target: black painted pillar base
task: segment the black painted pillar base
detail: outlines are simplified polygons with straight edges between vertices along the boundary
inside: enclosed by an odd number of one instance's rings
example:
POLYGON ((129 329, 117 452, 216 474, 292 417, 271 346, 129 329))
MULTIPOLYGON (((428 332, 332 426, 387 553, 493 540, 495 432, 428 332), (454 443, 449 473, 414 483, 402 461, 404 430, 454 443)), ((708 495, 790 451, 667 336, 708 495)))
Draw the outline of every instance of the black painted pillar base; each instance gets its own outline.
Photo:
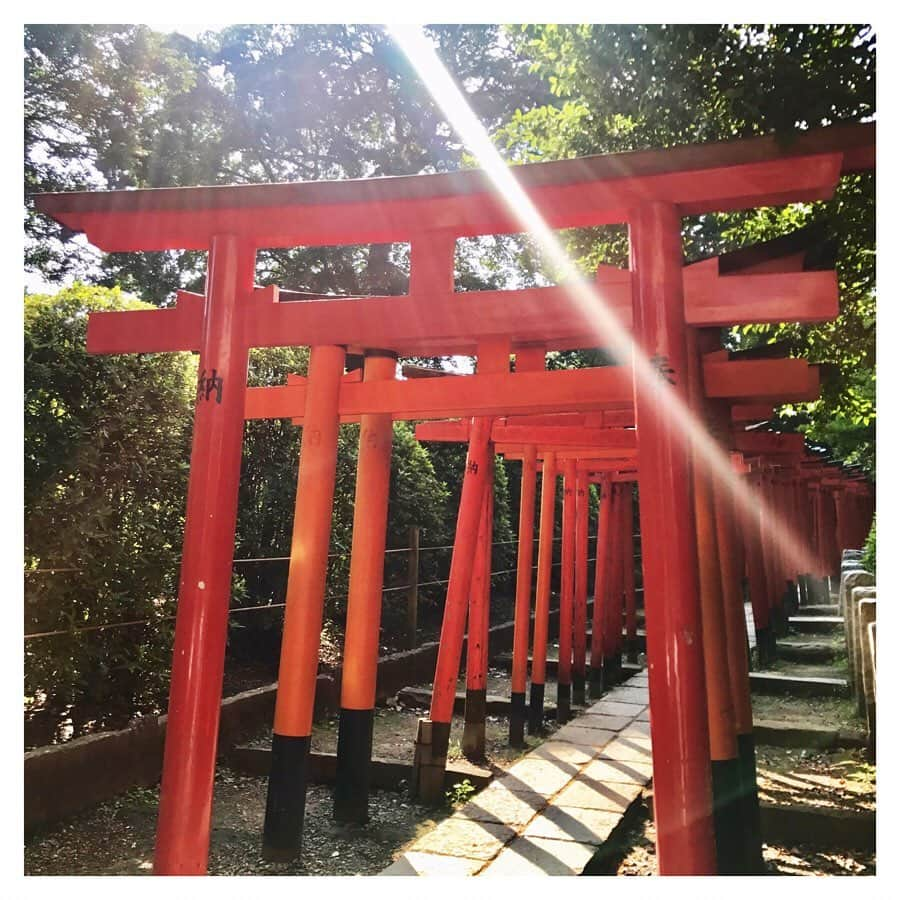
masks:
POLYGON ((578 706, 584 706, 586 701, 586 688, 585 677, 583 673, 573 672, 572 689, 572 704, 578 706))
POLYGON ((799 603, 801 607, 810 604, 808 583, 809 575, 807 574, 798 575, 798 581, 799 603))
POLYGON ((558 724, 565 724, 571 717, 571 685, 567 684, 557 683, 557 708, 556 719, 558 724))
POLYGON ((420 718, 416 737, 412 776, 411 793, 423 803, 438 806, 444 803, 444 784, 451 726, 449 722, 438 722, 420 718))
POLYGON ((465 713, 464 717, 465 721, 461 747, 463 753, 466 758, 473 761, 482 761, 485 757, 486 689, 475 690, 467 689, 466 694, 465 713))
POLYGON ((741 787, 744 829, 744 869, 747 874, 763 874, 765 870, 762 853, 761 825, 754 736, 750 733, 737 735, 737 741, 741 775, 741 787))
POLYGON ((725 760, 711 760, 712 772, 713 810, 718 875, 734 875, 745 874, 744 846, 746 842, 742 791, 743 783, 740 759, 736 758, 725 760))
POLYGON ((765 668, 772 660, 770 648, 771 644, 769 627, 756 629, 756 639, 758 663, 761 668, 765 668))
POLYGON ((602 662, 603 670, 603 682, 604 690, 608 690, 622 681, 622 657, 620 653, 608 657, 604 657, 602 662))
POLYGON ((528 720, 528 732, 531 736, 543 732, 543 713, 545 685, 533 683, 530 686, 530 698, 528 720))
POLYGON ((519 748, 525 746, 525 726, 527 717, 526 708, 526 696, 524 692, 511 693, 510 704, 509 737, 509 742, 510 746, 519 748))
POLYGON ((638 662, 639 654, 639 642, 637 638, 626 639, 625 645, 626 655, 626 660, 630 663, 636 664, 638 662))
POLYGON ((311 736, 293 737, 273 734, 271 757, 263 835, 263 857, 269 860, 278 861, 294 859, 301 854, 308 773, 308 758, 311 736))
POLYGON ((599 699, 604 692, 603 673, 602 664, 597 667, 591 666, 589 670, 589 691, 591 699, 599 699))
POLYGON ((797 614, 799 610, 799 589, 797 583, 790 579, 787 582, 784 608, 787 616, 792 616, 797 614))
POLYGON ((333 814, 336 821, 361 824, 369 821, 368 802, 372 748, 374 709, 356 710, 342 708, 340 712, 333 814))

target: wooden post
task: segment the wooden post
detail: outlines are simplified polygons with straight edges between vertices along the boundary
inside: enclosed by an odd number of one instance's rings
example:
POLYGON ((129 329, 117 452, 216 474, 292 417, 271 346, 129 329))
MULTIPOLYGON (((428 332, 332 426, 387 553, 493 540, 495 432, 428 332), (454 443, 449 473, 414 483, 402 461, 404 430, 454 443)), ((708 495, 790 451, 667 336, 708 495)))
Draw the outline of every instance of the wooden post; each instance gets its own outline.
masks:
POLYGON ((413 650, 417 645, 417 620, 419 576, 419 550, 420 528, 416 526, 410 526, 408 534, 409 545, 407 581, 408 585, 407 598, 407 621, 408 647, 413 650))
POLYGON ((338 404, 345 357, 344 347, 313 347, 309 365, 309 391, 302 435, 279 675, 263 841, 264 853, 271 858, 290 858, 300 854, 305 807, 308 758, 319 657, 336 468, 339 423, 338 404))
POLYGON ((676 433, 670 418, 671 403, 686 401, 686 355, 682 260, 681 219, 675 206, 650 201, 633 211, 629 218, 635 338, 644 355, 659 368, 658 378, 652 383, 636 379, 635 402, 640 473, 646 623, 653 748, 654 806, 660 874, 714 874, 716 870, 701 618, 699 596, 696 537, 692 518, 690 436, 676 433))
MULTIPOLYGON (((378 661, 393 434, 392 416, 388 413, 368 414, 361 416, 350 569, 341 684, 341 701, 337 753, 337 770, 334 795, 334 817, 340 821, 362 824, 368 820, 368 796, 378 661)), ((396 374, 396 356, 388 351, 366 351, 363 382, 370 383, 393 381, 396 374)))
POLYGON ((187 504, 169 704, 154 865, 155 874, 206 874, 217 740, 225 653, 241 457, 248 351, 244 342, 241 307, 248 301, 253 282, 255 250, 231 235, 215 236, 210 244, 187 504))

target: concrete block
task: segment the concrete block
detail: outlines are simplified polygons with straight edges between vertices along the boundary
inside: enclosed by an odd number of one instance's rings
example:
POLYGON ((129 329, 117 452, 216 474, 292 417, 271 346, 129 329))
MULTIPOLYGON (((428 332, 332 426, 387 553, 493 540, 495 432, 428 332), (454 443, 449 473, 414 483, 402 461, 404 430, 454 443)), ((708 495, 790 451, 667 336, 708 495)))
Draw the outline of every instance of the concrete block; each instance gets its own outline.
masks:
POLYGON ((580 725, 580 720, 565 726, 554 734, 554 740, 572 743, 598 751, 616 736, 615 732, 580 725))
POLYGON ((475 860, 490 860, 498 854, 503 846, 515 836, 515 830, 503 824, 477 821, 460 816, 453 816, 439 823, 436 827, 416 841, 410 849, 415 852, 439 854, 449 856, 462 857, 475 860))
POLYGON ((504 824, 517 830, 521 829, 546 808, 548 802, 545 796, 536 792, 511 790, 500 782, 496 782, 480 792, 461 808, 455 815, 477 821, 504 824))
POLYGON ((586 710, 586 714, 595 715, 607 715, 611 716, 632 718, 642 711, 642 707, 646 705, 646 701, 640 702, 615 702, 604 699, 592 705, 586 710))
POLYGON ((534 758, 529 756, 512 766, 498 782, 511 790, 519 792, 526 791, 539 793, 550 796, 556 793, 578 774, 582 767, 557 760, 534 758))
POLYGON ((876 595, 876 590, 875 586, 853 588, 850 592, 848 607, 849 622, 848 633, 848 658, 853 695, 857 702, 860 713, 864 712, 864 694, 862 685, 863 675, 861 665, 864 635, 860 628, 859 612, 860 604, 865 601, 874 599, 876 595))
POLYGON ((580 745, 576 743, 559 740, 555 734, 553 739, 542 744, 529 754, 529 758, 537 758, 563 762, 578 767, 585 765, 594 758, 595 754, 592 747, 580 745))
POLYGON ((523 836, 517 838, 499 854, 496 860, 480 873, 486 876, 501 876, 580 875, 598 849, 592 844, 523 836))
POLYGON ((647 687, 626 687, 622 686, 616 688, 603 698, 608 702, 627 703, 631 703, 639 705, 645 705, 649 703, 649 692, 647 687))
POLYGON ((839 597, 839 603, 842 614, 846 614, 846 607, 849 597, 849 593, 853 588, 871 586, 875 584, 875 578, 871 573, 859 568, 842 571, 840 584, 839 597))
POLYGON ((619 815, 623 814, 643 790, 643 785, 635 782, 609 782, 586 779, 579 777, 555 798, 555 805, 608 811, 619 815))
POLYGON ((559 805, 551 805, 539 816, 535 818, 523 833, 526 838, 547 838, 557 840, 599 845, 605 842, 622 818, 621 813, 580 807, 567 807, 559 805))
POLYGON ((649 740, 627 738, 620 735, 616 740, 612 741, 604 747, 600 755, 601 760, 609 759, 626 762, 652 763, 652 754, 649 740))
POLYGON ((379 875, 388 876, 436 876, 463 877, 475 875, 485 864, 483 860, 478 860, 427 853, 415 852, 408 852, 395 861, 392 865, 380 872, 379 875))
POLYGON ((579 775, 579 780, 613 784, 626 783, 637 784, 642 786, 648 783, 652 777, 652 763, 648 760, 621 760, 605 757, 601 757, 587 765, 579 775))
POLYGON ((629 725, 632 721, 631 717, 621 716, 599 715, 588 711, 572 721, 580 727, 599 729, 607 731, 616 732, 621 730, 629 725))
POLYGON ((869 627, 875 623, 876 615, 876 599, 864 599, 857 602, 857 611, 858 627, 857 631, 858 661, 860 676, 858 685, 861 711, 866 714, 870 735, 874 728, 874 710, 875 700, 874 677, 874 658, 872 654, 868 637, 869 627))

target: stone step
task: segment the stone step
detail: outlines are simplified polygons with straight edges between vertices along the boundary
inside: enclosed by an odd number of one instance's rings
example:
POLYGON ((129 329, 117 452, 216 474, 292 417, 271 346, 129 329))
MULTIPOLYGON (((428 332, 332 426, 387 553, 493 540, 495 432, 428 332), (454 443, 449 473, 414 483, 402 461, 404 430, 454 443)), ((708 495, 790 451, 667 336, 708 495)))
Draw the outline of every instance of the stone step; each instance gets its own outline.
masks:
POLYGON ((842 616, 813 616, 800 615, 788 617, 788 625, 796 631, 806 633, 833 633, 843 628, 844 620, 842 616))
POLYGON ((839 655, 840 649, 836 644, 823 642, 803 641, 796 641, 780 638, 777 643, 777 654, 779 658, 789 662, 802 663, 828 663, 832 661, 839 655))
POLYGON ((840 609, 839 604, 823 604, 821 605, 804 605, 799 607, 797 615, 804 617, 817 617, 821 616, 830 617, 840 617, 840 609))
POLYGON ((843 748, 848 749, 864 748, 866 744, 866 735, 861 731, 829 728, 809 723, 766 719, 754 719, 753 735, 757 744, 781 747, 826 750, 843 748))
POLYGON ((787 694, 804 697, 849 696, 849 684, 846 679, 820 676, 794 676, 781 673, 765 672, 750 672, 751 692, 774 695, 787 694))

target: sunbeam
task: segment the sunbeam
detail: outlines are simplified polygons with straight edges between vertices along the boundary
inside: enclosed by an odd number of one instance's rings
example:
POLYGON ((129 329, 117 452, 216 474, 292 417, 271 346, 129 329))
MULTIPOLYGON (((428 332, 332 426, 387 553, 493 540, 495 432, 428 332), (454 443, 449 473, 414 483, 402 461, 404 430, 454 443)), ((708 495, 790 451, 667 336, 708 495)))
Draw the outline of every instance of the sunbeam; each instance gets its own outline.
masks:
MULTIPOLYGON (((388 26, 389 33, 406 56, 448 121, 491 181, 499 197, 521 223, 522 229, 536 240, 549 261, 571 282, 568 294, 579 307, 580 312, 597 324, 609 337, 610 349, 622 364, 632 363, 636 389, 652 396, 658 384, 659 373, 615 315, 596 286, 584 280, 557 237, 515 177, 514 168, 507 165, 421 29, 416 26, 388 26)), ((735 473, 729 457, 680 397, 669 391, 659 411, 678 440, 687 444, 694 453, 694 462, 708 466, 709 474, 733 496, 737 512, 749 527, 755 527, 762 512, 763 526, 774 545, 782 548, 793 564, 792 571, 799 573, 815 572, 812 552, 762 496, 735 473)))

